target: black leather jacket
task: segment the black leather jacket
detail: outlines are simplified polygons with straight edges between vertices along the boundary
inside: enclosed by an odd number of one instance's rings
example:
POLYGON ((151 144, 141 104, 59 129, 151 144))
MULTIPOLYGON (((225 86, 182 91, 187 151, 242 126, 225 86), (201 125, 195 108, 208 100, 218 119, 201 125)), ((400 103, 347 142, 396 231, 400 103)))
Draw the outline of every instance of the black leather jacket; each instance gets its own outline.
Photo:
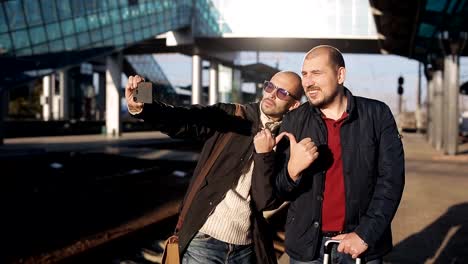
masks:
MULTIPOLYGON (((273 264, 277 263, 273 247, 273 241, 266 222, 261 211, 275 205, 275 199, 273 195, 274 181, 273 168, 265 165, 274 163, 275 156, 271 153, 259 154, 254 153, 253 138, 261 127, 259 103, 244 104, 244 113, 245 119, 240 119, 234 115, 236 108, 234 104, 225 104, 221 103, 210 106, 195 105, 184 107, 178 107, 158 102, 151 104, 145 105, 142 113, 135 116, 153 124, 156 128, 174 138, 189 138, 205 142, 193 175, 199 174, 222 134, 233 130, 234 134, 217 159, 194 198, 179 234, 179 242, 180 254, 183 255, 189 243, 205 222, 209 215, 224 197, 227 191, 238 182, 242 170, 253 154, 254 164, 255 164, 252 175, 251 200, 252 214, 252 236, 257 263, 268 264, 273 264)), ((189 189, 193 187, 191 182, 189 189)))

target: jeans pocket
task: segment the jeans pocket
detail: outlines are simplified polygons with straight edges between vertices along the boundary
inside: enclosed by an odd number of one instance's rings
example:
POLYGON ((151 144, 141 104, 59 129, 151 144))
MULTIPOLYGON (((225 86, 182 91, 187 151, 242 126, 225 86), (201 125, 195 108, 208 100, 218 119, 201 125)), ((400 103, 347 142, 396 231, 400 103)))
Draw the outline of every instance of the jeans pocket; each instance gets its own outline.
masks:
POLYGON ((201 232, 199 232, 195 235, 194 240, 201 241, 206 241, 210 239, 212 237, 209 235, 205 234, 201 232))

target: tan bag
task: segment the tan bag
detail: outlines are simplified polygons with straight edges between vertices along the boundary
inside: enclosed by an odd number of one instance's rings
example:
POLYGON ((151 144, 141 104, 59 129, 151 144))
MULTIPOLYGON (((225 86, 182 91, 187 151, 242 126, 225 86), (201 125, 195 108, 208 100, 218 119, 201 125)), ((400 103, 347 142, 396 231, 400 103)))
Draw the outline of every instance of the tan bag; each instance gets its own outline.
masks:
MULTIPOLYGON (((225 134, 219 138, 219 140, 216 144, 216 146, 198 175, 197 175, 192 187, 188 192, 180 213, 174 235, 168 238, 166 242, 162 258, 162 264, 180 264, 179 239, 177 233, 181 229, 186 215, 195 195, 206 176, 213 165, 215 161, 219 156, 225 146, 231 138, 233 134, 232 132, 225 134)), ((240 117, 245 118, 243 111, 243 106, 236 104, 236 108, 235 115, 240 117)))
POLYGON ((174 236, 169 237, 166 242, 165 247, 162 258, 162 264, 180 264, 180 258, 179 249, 178 236, 176 235, 172 235, 174 236))

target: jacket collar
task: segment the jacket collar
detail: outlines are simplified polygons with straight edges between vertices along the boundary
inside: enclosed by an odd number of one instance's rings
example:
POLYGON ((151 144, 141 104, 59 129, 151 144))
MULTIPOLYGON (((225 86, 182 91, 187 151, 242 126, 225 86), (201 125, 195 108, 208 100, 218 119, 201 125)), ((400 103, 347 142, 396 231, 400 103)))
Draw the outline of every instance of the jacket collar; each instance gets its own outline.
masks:
POLYGON ((345 87, 344 86, 344 91, 345 95, 347 98, 347 102, 348 102, 346 111, 347 111, 348 114, 350 119, 354 118, 355 117, 357 113, 356 106, 356 99, 354 95, 352 94, 350 90, 345 87))

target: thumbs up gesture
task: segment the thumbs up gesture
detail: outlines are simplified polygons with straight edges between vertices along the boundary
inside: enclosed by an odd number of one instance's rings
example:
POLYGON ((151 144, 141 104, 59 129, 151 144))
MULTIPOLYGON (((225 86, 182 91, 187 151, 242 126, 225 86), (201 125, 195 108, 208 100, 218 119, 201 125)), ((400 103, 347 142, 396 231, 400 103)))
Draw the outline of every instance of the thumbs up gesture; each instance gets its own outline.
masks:
POLYGON ((255 135, 253 142, 254 142, 255 151, 258 153, 264 153, 271 152, 279 141, 281 140, 284 135, 285 132, 279 135, 275 138, 270 130, 271 129, 266 128, 264 129, 263 129, 255 135))
POLYGON ((290 157, 288 163, 288 172, 292 180, 296 181, 299 177, 301 172, 307 168, 317 159, 319 154, 317 146, 314 143, 311 138, 304 138, 298 143, 294 135, 286 132, 282 132, 276 139, 276 142, 279 142, 283 136, 289 137, 290 147, 290 157))

